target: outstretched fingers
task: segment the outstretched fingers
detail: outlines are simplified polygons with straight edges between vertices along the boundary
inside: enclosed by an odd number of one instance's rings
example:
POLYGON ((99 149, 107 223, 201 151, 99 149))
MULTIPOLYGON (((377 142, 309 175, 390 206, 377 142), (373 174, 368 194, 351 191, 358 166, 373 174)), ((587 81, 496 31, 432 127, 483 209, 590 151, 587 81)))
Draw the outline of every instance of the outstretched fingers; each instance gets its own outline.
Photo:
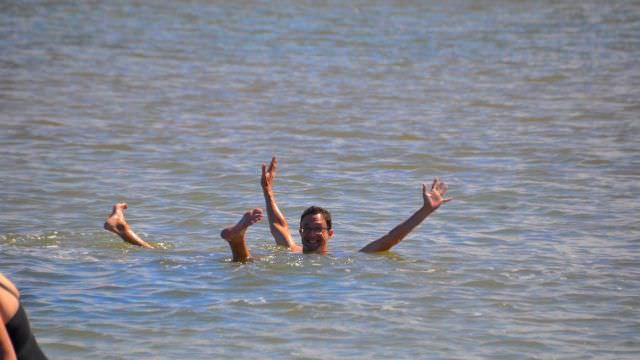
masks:
POLYGON ((267 168, 266 164, 262 163, 262 175, 261 180, 263 188, 264 187, 269 187, 271 184, 275 175, 275 173, 277 165, 277 160, 275 156, 273 156, 271 162, 267 168))
POLYGON ((277 160, 275 156, 273 156, 269 167, 269 172, 273 175, 274 175, 276 170, 277 164, 277 160))
POLYGON ((270 179, 272 179, 275 177, 275 173, 277 165, 277 160, 275 156, 273 156, 271 161, 267 170, 267 174, 270 179))
POLYGON ((437 183, 435 187, 435 192, 436 190, 442 199, 442 203, 446 203, 454 199, 452 198, 444 198, 444 196, 448 190, 448 185, 444 182, 439 179, 437 179, 437 183))
POLYGON ((444 195, 447 191, 448 189, 448 185, 436 177, 433 181, 431 189, 433 191, 437 191, 440 195, 444 195))
POLYGON ((436 208, 442 204, 453 200, 453 198, 443 198, 448 189, 448 185, 436 177, 433 181, 431 186, 431 190, 427 192, 427 188, 425 183, 423 183, 423 194, 426 200, 430 206, 436 208))

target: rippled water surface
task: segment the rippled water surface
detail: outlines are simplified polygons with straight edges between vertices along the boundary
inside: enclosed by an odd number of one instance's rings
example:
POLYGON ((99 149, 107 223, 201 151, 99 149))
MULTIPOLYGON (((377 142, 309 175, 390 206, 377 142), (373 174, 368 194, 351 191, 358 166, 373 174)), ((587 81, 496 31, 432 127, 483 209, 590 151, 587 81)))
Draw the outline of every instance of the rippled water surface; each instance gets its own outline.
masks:
POLYGON ((640 224, 637 219, 640 208, 640 5, 634 1, 427 1, 152 1, 60 2, 8 0, 0 5, 0 270, 18 284, 38 340, 50 358, 161 359, 233 357, 314 359, 371 358, 565 358, 632 359, 640 357, 640 224), (335 232, 329 256, 291 254, 275 246, 264 221, 248 231, 249 242, 256 262, 235 265, 219 231, 251 207, 265 206, 259 185, 260 165, 275 154, 281 160, 275 187, 279 203, 294 228, 303 209, 312 203, 332 210, 335 232), (420 185, 436 176, 448 181, 454 201, 444 206, 388 254, 366 255, 356 250, 385 233, 421 206, 420 185), (131 247, 101 228, 113 202, 128 202, 127 219, 135 230, 162 249, 146 250, 131 247))

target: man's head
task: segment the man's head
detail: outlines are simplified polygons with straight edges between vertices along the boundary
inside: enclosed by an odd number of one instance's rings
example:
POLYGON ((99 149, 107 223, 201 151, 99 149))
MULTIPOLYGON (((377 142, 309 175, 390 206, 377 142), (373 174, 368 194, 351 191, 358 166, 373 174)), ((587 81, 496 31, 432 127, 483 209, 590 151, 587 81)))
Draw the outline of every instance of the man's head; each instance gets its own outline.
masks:
POLYGON ((321 207, 311 206, 305 210, 301 216, 299 231, 302 239, 303 251, 305 253, 315 252, 322 253, 327 253, 328 241, 333 235, 331 216, 329 212, 321 207))

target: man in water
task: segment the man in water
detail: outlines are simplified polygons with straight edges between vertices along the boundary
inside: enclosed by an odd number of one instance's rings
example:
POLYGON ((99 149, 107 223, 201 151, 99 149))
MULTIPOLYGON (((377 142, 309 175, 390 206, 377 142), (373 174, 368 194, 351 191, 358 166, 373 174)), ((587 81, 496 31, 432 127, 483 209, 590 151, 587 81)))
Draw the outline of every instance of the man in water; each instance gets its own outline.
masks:
MULTIPOLYGON (((262 164, 262 178, 261 182, 265 201, 270 230, 277 244, 287 247, 293 252, 326 254, 328 249, 328 241, 333 235, 331 216, 329 212, 321 207, 313 206, 306 209, 301 216, 299 231, 301 238, 302 246, 297 245, 290 233, 288 223, 284 215, 277 206, 273 189, 273 182, 276 172, 277 160, 274 156, 269 166, 262 164)), ((452 200, 443 198, 448 188, 445 183, 436 178, 432 183, 431 190, 427 192, 427 186, 423 183, 422 188, 424 205, 414 213, 414 214, 394 228, 387 234, 363 247, 360 251, 365 252, 376 252, 385 251, 396 245, 441 205, 452 200)), ((221 236, 228 241, 232 251, 234 261, 245 261, 251 258, 245 239, 245 234, 248 227, 260 221, 263 216, 263 212, 259 207, 245 213, 241 219, 236 225, 226 228, 221 232, 221 236)))
MULTIPOLYGON (((311 206, 304 211, 301 217, 299 231, 303 246, 296 244, 290 232, 288 223, 284 215, 277 206, 273 185, 277 164, 277 160, 274 156, 269 166, 262 164, 262 177, 261 181, 266 207, 270 230, 277 244, 288 248, 293 252, 326 254, 328 249, 328 241, 333 235, 331 216, 329 212, 321 207, 311 206)), ((363 247, 360 251, 365 252, 376 252, 385 251, 396 245, 441 205, 452 200, 443 198, 448 188, 445 183, 436 178, 432 183, 431 190, 427 192, 427 186, 423 183, 422 188, 424 205, 407 219, 398 225, 385 235, 363 247)), ((231 249, 234 261, 248 261, 251 257, 246 242, 245 235, 248 228, 263 219, 263 211, 258 207, 245 213, 237 224, 228 227, 222 230, 221 237, 227 240, 231 249)), ((114 205, 113 212, 104 224, 104 228, 117 234, 126 242, 148 248, 153 247, 133 232, 124 219, 124 210, 128 206, 123 203, 114 205)))

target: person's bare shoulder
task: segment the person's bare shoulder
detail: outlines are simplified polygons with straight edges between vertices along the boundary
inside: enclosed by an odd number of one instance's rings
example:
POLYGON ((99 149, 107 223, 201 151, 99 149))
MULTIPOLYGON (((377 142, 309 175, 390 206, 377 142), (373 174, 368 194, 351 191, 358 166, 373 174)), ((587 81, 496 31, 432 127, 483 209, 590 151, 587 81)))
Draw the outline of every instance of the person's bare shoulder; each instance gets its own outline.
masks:
POLYGON ((15 285, 7 278, 2 274, 0 272, 0 282, 6 290, 10 291, 15 297, 19 299, 20 295, 19 291, 15 285))

